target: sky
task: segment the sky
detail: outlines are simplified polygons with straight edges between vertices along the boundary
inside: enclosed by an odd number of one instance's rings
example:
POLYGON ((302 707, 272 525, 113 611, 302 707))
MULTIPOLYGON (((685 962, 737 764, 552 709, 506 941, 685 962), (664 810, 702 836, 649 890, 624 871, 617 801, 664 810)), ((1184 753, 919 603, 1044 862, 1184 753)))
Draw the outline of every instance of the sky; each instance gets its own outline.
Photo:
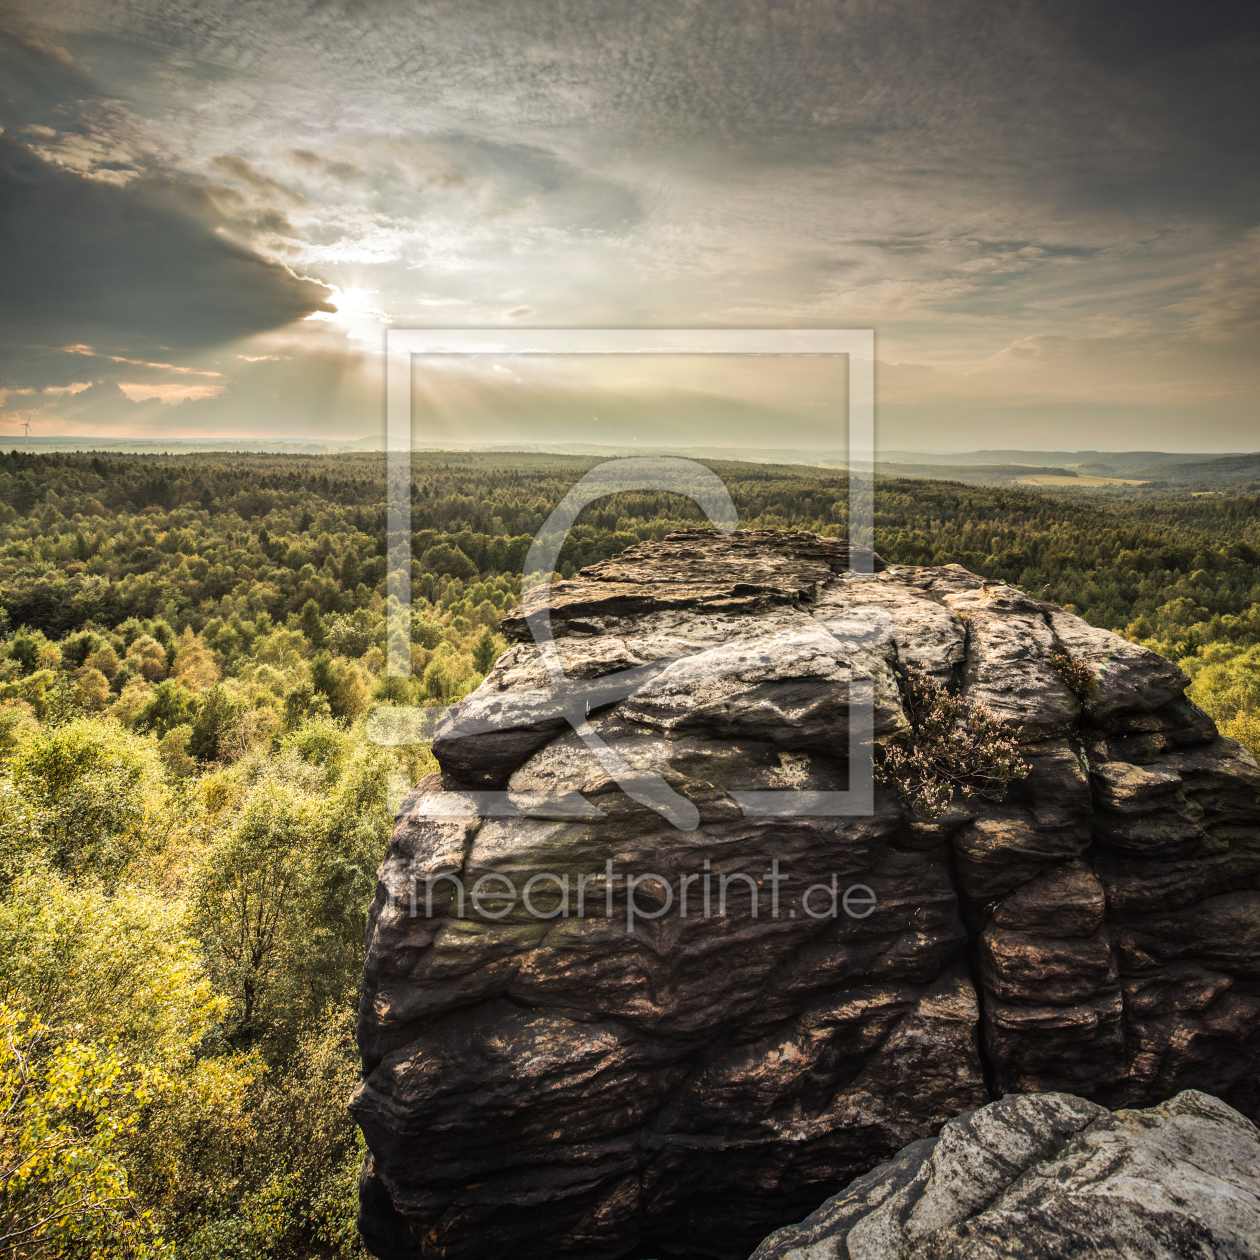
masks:
MULTIPOLYGON (((832 327, 876 330, 877 439, 882 448, 1249 451, 1260 447, 1260 5, 1206 0, 633 0, 306 0, 4 0, 0 31, 0 433, 116 437, 363 438, 383 432, 385 327, 832 327)), ((726 364, 654 363, 438 365, 418 373, 417 439, 797 447, 832 446, 835 366, 765 359, 726 364)))

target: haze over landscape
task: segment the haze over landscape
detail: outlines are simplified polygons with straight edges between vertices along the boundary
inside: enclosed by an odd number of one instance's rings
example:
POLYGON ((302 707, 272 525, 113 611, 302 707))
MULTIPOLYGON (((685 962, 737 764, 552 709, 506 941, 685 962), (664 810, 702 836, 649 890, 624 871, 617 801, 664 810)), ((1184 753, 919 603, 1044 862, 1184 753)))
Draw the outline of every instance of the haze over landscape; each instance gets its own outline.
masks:
MULTIPOLYGON (((795 4, 431 3, 418 11, 391 4, 15 3, 3 15, 0 163, 5 260, 0 265, 0 434, 35 438, 371 441, 383 432, 382 347, 385 326, 862 326, 876 329, 879 446, 909 453, 982 450, 1237 452, 1253 450, 1260 328, 1256 145, 1259 39, 1252 9, 1236 4, 795 4)), ((714 372, 660 361, 629 384, 621 367, 601 381, 501 380, 479 394, 451 375, 424 375, 430 406, 416 440, 831 450, 830 384, 789 361, 761 359, 752 370, 714 372)))

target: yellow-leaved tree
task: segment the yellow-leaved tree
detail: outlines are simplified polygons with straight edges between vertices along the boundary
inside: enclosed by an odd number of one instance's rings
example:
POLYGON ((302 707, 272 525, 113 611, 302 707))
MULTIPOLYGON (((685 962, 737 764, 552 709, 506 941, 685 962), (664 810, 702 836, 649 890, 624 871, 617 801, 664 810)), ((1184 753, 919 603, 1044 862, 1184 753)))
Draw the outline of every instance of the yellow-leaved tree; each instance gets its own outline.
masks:
POLYGON ((1238 741, 1260 758, 1260 645, 1246 647, 1231 643, 1214 643, 1203 647, 1196 656, 1183 659, 1179 662, 1193 680, 1188 695, 1215 720, 1221 733, 1238 741))
POLYGON ((145 1076, 121 1054, 78 1042, 52 1043, 46 1025, 0 1002, 0 1254, 32 1260, 80 1254, 98 1260, 162 1255, 166 1250, 148 1215, 138 1209, 122 1153, 150 1096, 145 1076))

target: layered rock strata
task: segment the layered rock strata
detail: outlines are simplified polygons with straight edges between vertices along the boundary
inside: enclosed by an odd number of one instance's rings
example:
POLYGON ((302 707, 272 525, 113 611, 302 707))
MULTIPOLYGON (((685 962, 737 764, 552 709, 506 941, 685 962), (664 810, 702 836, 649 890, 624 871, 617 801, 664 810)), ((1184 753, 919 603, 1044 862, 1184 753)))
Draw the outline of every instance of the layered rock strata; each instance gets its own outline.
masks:
POLYGON ((920 1140, 857 1180, 798 1225, 776 1231, 759 1246, 751 1260, 1002 1260, 1006 1257, 1139 1256, 1146 1260, 1222 1257, 1238 1260, 1260 1257, 1260 1130, 1238 1112, 1200 1091, 1186 1091, 1148 1110, 1111 1112, 1084 1099, 1060 1093, 1012 1095, 947 1123, 937 1138, 920 1140))
POLYGON ((1056 608, 958 568, 892 568, 870 554, 856 575, 845 544, 806 533, 686 531, 590 568, 550 592, 559 688, 521 610, 503 624, 518 641, 440 727, 433 747, 441 767, 403 802, 370 917, 359 1035, 366 1076, 351 1105, 368 1138, 360 1224, 378 1257, 746 1255, 769 1230, 800 1217, 848 1181, 958 1114, 1009 1091, 1069 1091, 1108 1106, 1135 1106, 1198 1087, 1254 1111, 1260 1002, 1260 767, 1184 697, 1186 678, 1173 664, 1056 608), (881 789, 864 815, 810 814, 809 805, 861 784, 848 756, 858 700, 873 693, 874 741, 905 738, 909 727, 897 676, 916 665, 1020 729, 1031 771, 1001 803, 970 800, 926 821, 881 789), (680 830, 651 806, 650 782, 686 804, 699 825, 680 830), (745 793, 798 793, 800 810, 760 812, 745 793))

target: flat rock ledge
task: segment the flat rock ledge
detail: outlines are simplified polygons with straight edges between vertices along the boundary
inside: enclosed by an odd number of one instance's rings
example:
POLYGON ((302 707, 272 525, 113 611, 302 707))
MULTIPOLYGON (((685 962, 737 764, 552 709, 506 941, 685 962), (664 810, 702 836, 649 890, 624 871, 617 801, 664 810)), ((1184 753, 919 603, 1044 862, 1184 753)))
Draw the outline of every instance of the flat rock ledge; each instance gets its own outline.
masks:
POLYGON ((551 622, 566 681, 558 696, 527 619, 547 593, 536 590, 503 625, 515 641, 480 687, 444 719, 433 744, 440 767, 402 803, 369 918, 359 1036, 365 1076, 350 1105, 368 1140, 359 1220, 370 1251, 385 1260, 701 1257, 734 1260, 897 1152, 1004 1094, 1071 1094, 1104 1108, 1145 1107, 1195 1088, 1254 1116, 1260 1099, 1260 766, 1183 695, 1188 681, 1175 664, 1052 606, 956 567, 894 567, 833 539, 794 531, 686 531, 636 547, 551 588, 551 622), (909 729, 896 674, 916 665, 1019 729, 1032 772, 1001 802, 969 799, 929 822, 880 789, 868 816, 758 815, 740 793, 828 793, 848 788, 849 706, 854 685, 874 690, 874 740, 892 740, 909 729), (691 808, 699 825, 680 830, 622 786, 572 724, 575 712, 602 743, 691 808), (803 913, 802 890, 832 883, 874 896, 860 916, 803 913), (518 899, 466 904, 482 878, 511 878, 518 899), (651 873, 671 882, 639 885, 640 917, 627 924, 626 876, 651 873), (474 792, 534 804, 516 817, 487 811, 474 792), (700 876, 713 879, 713 914, 699 910, 700 876), (560 897, 587 878, 585 912, 560 897), (784 876, 777 915, 771 905, 772 862, 784 876), (690 913, 679 913, 682 878, 692 878, 690 913))
POLYGON ((1260 1130, 1233 1108, 1199 1091, 1184 1091, 1169 1101, 1145 1110, 1111 1111, 1069 1094, 1011 1095, 948 1122, 938 1137, 910 1143, 897 1157, 862 1176, 800 1223, 772 1233, 755 1251, 751 1260, 1050 1260, 1087 1256, 1121 1260, 1251 1260, 1260 1256, 1260 1130))

